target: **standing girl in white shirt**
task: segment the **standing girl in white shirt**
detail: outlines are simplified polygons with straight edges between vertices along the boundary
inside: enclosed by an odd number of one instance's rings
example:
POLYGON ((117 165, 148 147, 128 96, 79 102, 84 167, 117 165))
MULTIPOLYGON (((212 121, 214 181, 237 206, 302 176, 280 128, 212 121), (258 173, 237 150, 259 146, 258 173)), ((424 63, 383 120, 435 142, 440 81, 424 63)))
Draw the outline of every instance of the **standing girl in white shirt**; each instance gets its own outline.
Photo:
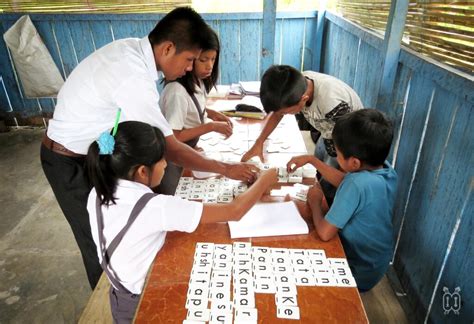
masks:
POLYGON ((107 132, 102 134, 98 140, 90 145, 86 163, 90 179, 94 187, 89 195, 87 206, 93 239, 96 244, 100 263, 112 285, 109 294, 114 323, 130 323, 134 315, 148 270, 158 252, 163 246, 167 231, 176 231, 193 232, 200 223, 234 221, 238 220, 257 202, 268 187, 277 182, 277 171, 273 169, 262 172, 256 182, 244 193, 235 198, 231 204, 206 204, 184 200, 178 197, 154 194, 152 189, 160 184, 167 163, 164 158, 165 148, 165 140, 161 131, 157 128, 138 121, 125 121, 115 126, 112 135, 107 132))
POLYGON ((228 117, 216 111, 206 108, 207 95, 216 84, 219 72, 218 68, 220 47, 218 38, 215 32, 209 28, 209 36, 204 41, 199 58, 195 60, 193 70, 188 72, 182 77, 173 82, 167 83, 162 93, 160 100, 160 107, 165 117, 173 130, 175 137, 179 140, 186 143, 192 147, 195 147, 201 135, 211 132, 217 132, 229 137, 232 133, 232 123, 228 117), (213 121, 206 122, 206 117, 213 121))

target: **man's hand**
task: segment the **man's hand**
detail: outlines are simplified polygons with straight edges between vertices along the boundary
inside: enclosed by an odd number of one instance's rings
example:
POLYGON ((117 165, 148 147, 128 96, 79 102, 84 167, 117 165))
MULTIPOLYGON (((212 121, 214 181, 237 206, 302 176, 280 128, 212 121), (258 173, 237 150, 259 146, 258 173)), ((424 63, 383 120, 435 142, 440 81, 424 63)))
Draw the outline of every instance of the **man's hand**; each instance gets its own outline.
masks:
POLYGON ((263 155, 263 144, 260 144, 256 142, 249 150, 249 151, 244 154, 241 159, 242 162, 245 162, 251 159, 252 157, 257 156, 258 156, 261 162, 264 163, 265 161, 263 155))
POLYGON ((244 181, 249 183, 253 183, 257 177, 259 172, 259 168, 252 164, 248 163, 238 163, 234 164, 228 164, 225 171, 224 175, 229 178, 237 180, 244 181))
POLYGON ((308 163, 311 160, 312 156, 310 155, 301 155, 291 158, 290 160, 287 164, 287 172, 293 172, 297 169, 303 166, 308 163))

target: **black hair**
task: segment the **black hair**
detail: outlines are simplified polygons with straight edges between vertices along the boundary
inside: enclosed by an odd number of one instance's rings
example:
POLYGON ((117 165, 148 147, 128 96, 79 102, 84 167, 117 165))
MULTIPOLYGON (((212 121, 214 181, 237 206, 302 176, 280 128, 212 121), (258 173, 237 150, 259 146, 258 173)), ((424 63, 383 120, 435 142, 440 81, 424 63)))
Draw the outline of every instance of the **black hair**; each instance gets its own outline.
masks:
POLYGON ((333 130, 332 135, 336 148, 343 154, 344 158, 354 157, 371 166, 379 166, 383 164, 389 153, 393 137, 393 126, 391 121, 382 112, 375 109, 362 109, 343 115, 337 120, 333 130))
POLYGON ((165 41, 170 41, 176 46, 176 53, 180 53, 184 50, 191 50, 200 48, 202 40, 206 35, 207 25, 201 16, 196 11, 189 7, 178 7, 170 12, 159 21, 153 30, 149 33, 148 38, 152 46, 159 44, 165 41))
POLYGON ((264 108, 267 113, 292 106, 298 103, 307 88, 307 83, 306 79, 301 72, 290 66, 286 65, 274 65, 267 69, 261 78, 260 95, 260 99, 264 108))
POLYGON ((165 139, 163 133, 157 128, 145 123, 137 121, 126 121, 119 124, 115 138, 115 145, 112 155, 99 155, 99 146, 95 140, 89 147, 86 162, 86 166, 89 178, 101 200, 101 203, 106 205, 115 204, 115 199, 114 195, 116 190, 118 179, 132 180, 135 172, 138 167, 142 165, 151 167, 163 158, 165 153, 165 139))
MULTIPOLYGON (((204 85, 207 93, 216 85, 218 77, 219 71, 219 60, 220 46, 219 39, 215 31, 208 26, 207 37, 203 39, 201 44, 202 52, 210 50, 216 50, 216 57, 211 75, 203 80, 204 85)), ((176 81, 180 83, 185 88, 187 92, 190 96, 197 91, 195 85, 199 82, 192 71, 188 71, 183 77, 177 79, 176 81)))

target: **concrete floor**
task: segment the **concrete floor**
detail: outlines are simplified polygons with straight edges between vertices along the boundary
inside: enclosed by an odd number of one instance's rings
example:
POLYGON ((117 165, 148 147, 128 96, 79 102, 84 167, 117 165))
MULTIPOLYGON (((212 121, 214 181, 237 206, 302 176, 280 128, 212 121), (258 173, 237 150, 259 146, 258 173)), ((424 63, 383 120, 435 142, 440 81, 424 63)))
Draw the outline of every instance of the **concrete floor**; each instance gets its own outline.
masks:
POLYGON ((0 261, 0 323, 76 323, 91 293, 79 251, 69 226, 62 213, 41 168, 39 157, 40 142, 44 129, 22 129, 0 134, 0 261))
MULTIPOLYGON (((40 143, 44 129, 30 129, 12 130, 7 133, 0 133, 0 294, 0 323, 77 323, 91 293, 79 251, 69 226, 57 204, 51 189, 42 171, 39 158, 40 143)), ((371 323, 408 323, 405 316, 388 281, 385 277, 382 282, 370 292, 361 296, 371 323)), ((315 150, 307 131, 302 133, 310 153, 315 150)))

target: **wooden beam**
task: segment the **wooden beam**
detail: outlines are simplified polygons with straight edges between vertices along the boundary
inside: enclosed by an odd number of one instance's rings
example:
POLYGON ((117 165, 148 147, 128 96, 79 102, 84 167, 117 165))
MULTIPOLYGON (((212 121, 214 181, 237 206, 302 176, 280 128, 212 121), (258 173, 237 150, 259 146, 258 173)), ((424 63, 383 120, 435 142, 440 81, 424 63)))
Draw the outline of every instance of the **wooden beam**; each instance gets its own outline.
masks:
POLYGON ((382 51, 384 61, 380 86, 378 94, 377 107, 381 107, 387 105, 389 102, 393 88, 397 71, 399 57, 402 37, 403 35, 409 3, 409 0, 396 0, 391 2, 390 12, 387 23, 382 51))
POLYGON ((275 37, 276 15, 276 0, 264 0, 263 7, 263 17, 262 40, 262 48, 261 59, 260 76, 272 65, 274 61, 275 45, 275 37))
POLYGON ((321 62, 321 58, 323 51, 323 38, 324 32, 325 12, 326 14, 325 6, 323 3, 318 11, 317 22, 317 28, 315 44, 315 48, 313 68, 315 71, 322 72, 321 67, 322 69, 321 62))

